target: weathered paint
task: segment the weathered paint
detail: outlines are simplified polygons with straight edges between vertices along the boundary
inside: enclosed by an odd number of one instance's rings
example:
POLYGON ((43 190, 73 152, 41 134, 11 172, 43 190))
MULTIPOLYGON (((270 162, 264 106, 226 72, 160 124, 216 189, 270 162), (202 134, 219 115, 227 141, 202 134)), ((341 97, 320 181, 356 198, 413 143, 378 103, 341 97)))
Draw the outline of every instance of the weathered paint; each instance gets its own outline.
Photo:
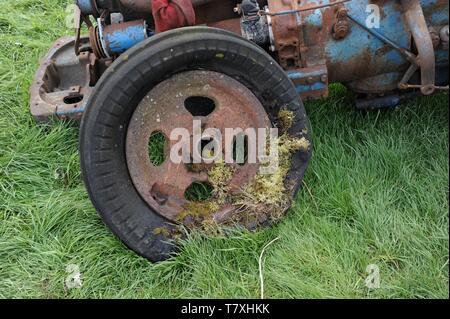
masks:
POLYGON ((325 89, 326 89, 327 85, 323 83, 319 82, 317 82, 312 84, 300 85, 296 86, 297 90, 299 93, 303 93, 313 91, 319 91, 325 89))
MULTIPOLYGON (((314 97, 322 97, 315 92, 325 84, 321 81, 317 81, 311 84, 301 80, 313 75, 311 68, 326 64, 328 81, 345 83, 355 91, 363 93, 382 93, 397 89, 400 80, 410 64, 409 52, 413 47, 411 30, 406 20, 403 6, 400 1, 362 0, 299 13, 297 18, 300 24, 299 30, 294 32, 300 34, 297 41, 301 52, 301 67, 295 67, 287 68, 288 74, 295 84, 299 93, 303 96, 314 97), (337 18, 337 11, 346 8, 350 23, 350 29, 347 35, 342 39, 335 39, 332 35, 332 28, 337 18), (379 28, 367 29, 366 21, 371 13, 366 11, 369 5, 378 5, 380 9, 380 21, 379 28)), ((442 26, 448 24, 448 1, 438 0, 421 0, 425 18, 429 25, 442 26)), ((436 54, 436 62, 439 66, 448 65, 448 51, 437 49, 436 54)), ((292 21, 292 17, 287 16, 273 17, 286 31, 289 26, 288 21, 292 21)), ((280 30, 275 40, 285 43, 292 40, 289 32, 280 30)), ((318 3, 314 0, 304 0, 298 9, 307 8, 318 3)), ((277 0, 269 0, 269 6, 275 10, 280 8, 277 0)), ((296 51, 286 51, 286 44, 276 50, 285 50, 284 56, 296 51)), ((321 5, 332 4, 336 2, 332 0, 322 0, 321 5)), ((282 7, 287 9, 288 5, 282 7)))
POLYGON ((399 83, 403 76, 403 72, 390 72, 374 76, 348 83, 347 86, 352 90, 356 92, 363 93, 383 93, 395 90, 397 89, 397 83, 399 83))
MULTIPOLYGON (((274 38, 273 46, 278 56, 280 65, 284 68, 294 83, 302 98, 319 98, 327 95, 329 82, 341 82, 357 93, 388 94, 397 89, 400 81, 411 64, 402 50, 415 52, 411 31, 417 24, 408 25, 404 8, 400 1, 374 0, 353 0, 344 4, 337 0, 304 0, 296 7, 295 1, 268 0, 270 12, 274 13, 288 10, 311 8, 318 5, 323 7, 292 14, 272 16, 272 23, 274 38), (378 5, 381 13, 380 27, 371 31, 366 28, 365 24, 369 14, 366 10, 368 5, 378 5), (349 30, 343 33, 342 37, 333 37, 333 28, 337 21, 337 13, 341 10, 347 11, 349 22, 349 30)), ((55 113, 62 118, 71 118, 83 111, 83 102, 77 103, 76 108, 72 105, 64 105, 59 95, 69 88, 64 84, 71 82, 81 87, 86 100, 92 87, 84 81, 90 77, 84 75, 85 69, 76 72, 70 77, 74 81, 68 81, 68 76, 52 78, 53 70, 49 75, 52 83, 59 83, 58 88, 48 84, 49 92, 44 92, 45 100, 40 97, 44 74, 48 68, 42 67, 32 93, 32 111, 36 118, 42 119, 55 113)), ((91 34, 93 50, 91 70, 98 70, 94 65, 109 55, 113 58, 152 35, 146 28, 144 19, 131 22, 104 26, 97 29, 92 28, 91 34)), ((240 20, 233 12, 235 2, 231 0, 193 0, 197 15, 197 23, 229 30, 241 35, 240 20)), ((151 16, 151 0, 76 0, 83 14, 97 15, 99 11, 120 12, 126 17, 129 13, 133 20, 141 16, 146 19, 151 16)), ((428 26, 438 33, 449 22, 449 0, 419 0, 428 26)), ((435 47, 436 72, 436 83, 442 86, 448 85, 448 69, 449 59, 447 46, 437 43, 435 47)), ((63 59, 70 56, 70 61, 77 61, 76 57, 65 51, 57 56, 58 63, 72 65, 63 59)), ((94 84, 106 67, 96 74, 90 74, 94 84)), ((383 104, 387 101, 396 101, 396 99, 384 99, 383 104)), ((413 79, 414 84, 420 84, 413 79)))
POLYGON ((102 41, 105 49, 110 55, 119 54, 124 52, 135 45, 145 40, 149 36, 147 32, 146 23, 142 20, 136 21, 113 25, 107 26, 103 29, 102 35, 103 37, 102 41))
POLYGON ((313 83, 309 83, 297 84, 299 82, 303 80, 305 80, 309 77, 319 77, 324 74, 323 73, 318 71, 310 72, 311 73, 306 72, 296 71, 288 71, 287 73, 290 79, 295 83, 296 83, 297 92, 300 93, 304 93, 310 91, 318 91, 323 90, 327 88, 327 84, 322 82, 319 80, 313 83))
MULTIPOLYGON (((405 68, 408 63, 401 53, 394 49, 387 46, 385 42, 368 32, 368 31, 353 23, 351 26, 350 34, 343 40, 334 40, 331 36, 325 46, 325 53, 329 68, 330 77, 330 81, 337 82, 346 82, 369 76, 373 76, 391 71, 405 68)), ((384 2, 381 16, 380 27, 375 31, 393 42, 399 47, 407 49, 411 48, 411 39, 410 32, 403 20, 402 9, 399 3, 395 2, 384 2)), ((349 15, 364 25, 368 16, 366 9, 372 1, 363 0, 365 1, 352 1, 346 5, 349 15)))
POLYGON ((289 77, 295 85, 298 92, 304 100, 324 97, 328 95, 328 80, 327 69, 325 65, 320 65, 315 67, 286 71, 289 77))
POLYGON ((449 21, 449 0, 421 0, 420 2, 422 6, 428 25, 447 25, 449 21))
POLYGON ((436 60, 436 65, 439 66, 448 66, 449 62, 449 52, 444 50, 438 50, 435 52, 436 60))
POLYGON ((62 119, 65 118, 72 118, 78 116, 76 115, 80 115, 81 116, 85 111, 85 104, 87 103, 83 103, 83 107, 82 107, 75 109, 71 109, 67 110, 67 109, 62 110, 58 110, 56 111, 56 115, 57 117, 62 119))
POLYGON ((95 5, 95 1, 91 0, 77 0, 76 3, 84 15, 96 15, 97 13, 96 7, 95 5))

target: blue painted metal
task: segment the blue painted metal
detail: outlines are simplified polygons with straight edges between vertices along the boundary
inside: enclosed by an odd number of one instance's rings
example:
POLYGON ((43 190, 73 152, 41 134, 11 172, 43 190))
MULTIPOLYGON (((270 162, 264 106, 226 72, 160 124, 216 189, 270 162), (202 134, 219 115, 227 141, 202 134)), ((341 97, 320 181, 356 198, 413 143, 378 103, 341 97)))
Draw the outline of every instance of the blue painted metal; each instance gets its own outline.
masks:
MULTIPOLYGON (((370 77, 392 71, 407 68, 408 62, 404 56, 397 50, 378 37, 357 25, 352 24, 349 35, 344 40, 336 40, 330 37, 325 44, 325 52, 328 63, 330 74, 330 81, 335 82, 347 82, 356 80, 359 78, 370 77)), ((397 47, 408 49, 411 47, 411 34, 405 23, 403 23, 403 14, 401 5, 396 1, 384 2, 380 19, 379 28, 371 30, 396 45, 397 47)), ((361 1, 352 1, 346 5, 349 16, 364 24, 369 16, 365 9, 373 2, 369 0, 363 0, 361 1)))
POLYGON ((436 61, 436 65, 439 66, 448 66, 449 64, 449 52, 444 50, 437 50, 436 52, 435 50, 436 61))
MULTIPOLYGON (((351 20, 349 34, 342 39, 334 39, 331 31, 336 15, 336 0, 304 0, 299 8, 300 12, 293 10, 287 10, 270 13, 274 17, 289 14, 295 14, 303 33, 303 39, 299 39, 305 49, 302 53, 304 71, 289 72, 289 76, 293 79, 300 93, 317 90, 323 87, 323 82, 315 78, 314 83, 303 83, 306 78, 316 75, 307 73, 313 68, 325 66, 327 71, 323 75, 327 76, 326 84, 330 82, 340 82, 356 88, 363 87, 366 92, 371 86, 374 93, 385 91, 386 88, 395 88, 402 72, 406 71, 413 59, 409 52, 413 46, 411 32, 404 18, 404 9, 400 1, 357 0, 340 3, 339 7, 347 8, 349 20, 351 20), (380 9, 380 19, 379 28, 371 29, 366 27, 366 22, 371 12, 366 9, 372 5, 377 5, 380 9), (305 8, 317 7, 321 7, 303 12, 305 8)), ((145 25, 118 25, 106 26, 101 33, 101 41, 106 52, 111 56, 120 54, 148 37, 145 25)), ((448 11, 450 2, 441 0, 420 0, 428 25, 439 26, 447 25, 449 18, 448 11)), ((448 51, 436 50, 437 62, 439 66, 448 65, 448 51)), ((92 0, 78 0, 78 4, 91 11, 92 0)))
POLYGON ((312 95, 314 95, 317 97, 323 96, 324 98, 328 93, 328 79, 327 70, 325 66, 317 66, 319 67, 305 68, 294 70, 290 70, 286 73, 293 82, 302 98, 307 99, 312 95))
POLYGON ((96 15, 97 13, 97 11, 95 5, 95 1, 93 0, 77 0, 76 3, 80 9, 83 15, 96 15))
POLYGON ((391 72, 389 73, 385 73, 371 77, 366 78, 347 83, 347 87, 351 89, 352 91, 362 93, 373 93, 375 87, 378 92, 390 92, 395 90, 398 88, 398 84, 401 80, 403 78, 404 72, 391 72))
POLYGON ((110 55, 114 55, 121 54, 130 48, 148 38, 153 34, 147 31, 147 27, 145 21, 139 20, 141 21, 118 24, 107 26, 102 30, 102 43, 106 52, 110 55))
POLYGON ((323 83, 319 82, 316 82, 312 84, 301 85, 297 86, 297 90, 300 94, 302 93, 314 91, 319 91, 327 88, 327 85, 323 83))
POLYGON ((428 25, 447 25, 449 21, 449 1, 441 0, 421 0, 420 2, 422 6, 428 25))
MULTIPOLYGON (((419 20, 408 18, 407 0, 353 0, 343 3, 338 0, 302 0, 296 8, 292 1, 268 0, 268 8, 263 14, 271 15, 270 43, 265 43, 278 54, 280 64, 285 70, 303 99, 327 97, 329 82, 341 82, 363 99, 356 102, 359 108, 388 107, 398 103, 405 96, 400 89, 424 89, 422 70, 435 70, 435 81, 429 85, 448 90, 449 66, 448 37, 442 31, 449 21, 449 0, 419 0, 423 13, 419 20), (430 56, 434 56, 436 68, 423 68, 423 59, 415 59, 420 45, 427 47, 430 56), (366 23, 375 4, 380 10, 379 28, 369 30, 366 23), (344 32, 337 34, 335 26, 344 27, 344 32), (430 48, 429 39, 433 41, 434 50, 430 48), (429 38, 427 31, 431 31, 434 38, 429 38), (283 10, 295 8, 300 10, 283 10)), ((90 94, 91 84, 96 82, 109 62, 108 58, 113 58, 153 35, 148 29, 144 20, 128 21, 139 18, 151 20, 151 0, 76 0, 83 15, 92 15, 98 18, 99 13, 106 13, 98 21, 98 28, 91 32, 90 42, 94 52, 81 54, 91 54, 104 63, 101 71, 91 77, 88 83, 75 81, 84 91, 85 101, 90 94), (110 24, 106 14, 119 11, 127 22, 110 24)), ((78 118, 84 111, 84 101, 74 107, 61 100, 60 107, 55 103, 48 103, 41 96, 48 68, 42 66, 32 92, 32 112, 39 121, 51 113, 61 118, 78 118)), ((53 64, 53 57, 59 61, 66 60, 66 42, 57 43, 58 48, 45 63, 53 64), (64 52, 58 60, 59 51, 64 52)), ((67 72, 58 75, 54 82, 73 83, 59 78, 67 72)), ((81 60, 72 53, 68 55, 78 65, 81 60)), ((61 88, 50 88, 49 95, 57 91, 60 96, 61 88)), ((84 72, 71 77, 86 79, 84 72)), ((233 19, 222 26, 230 25, 235 32, 233 19)), ((203 4, 209 0, 192 1, 203 4)), ((411 10, 416 14, 421 10, 411 10)))
MULTIPOLYGON (((303 58, 308 70, 313 66, 325 65, 328 71, 329 82, 338 82, 343 83, 353 90, 360 93, 384 93, 398 89, 399 82, 411 63, 415 63, 415 55, 410 52, 413 47, 411 31, 404 18, 404 9, 399 1, 387 1, 362 0, 349 2, 340 7, 346 7, 350 21, 350 27, 348 35, 342 39, 336 39, 331 36, 331 25, 335 20, 336 12, 334 7, 318 9, 299 15, 300 22, 303 27, 303 44, 304 48, 303 58), (369 5, 379 5, 380 11, 380 19, 379 28, 370 29, 366 26, 366 22, 371 12, 366 11, 369 5)), ((435 0, 420 0, 428 26, 441 27, 448 24, 449 18, 449 1, 435 0)), ((293 79, 299 93, 304 94, 318 89, 322 84, 299 83, 298 79, 309 75, 303 75, 303 67, 297 70, 288 71, 288 75, 293 79)), ((437 48, 436 53, 436 66, 444 66, 449 64, 448 51, 437 48)), ((317 1, 311 0, 302 1, 303 6, 313 5, 317 1)), ((332 0, 323 0, 321 4, 333 4, 332 0)), ((321 97, 313 92, 312 97, 321 97)))
POLYGON ((85 111, 85 107, 83 104, 83 106, 76 109, 68 110, 66 109, 62 111, 58 110, 56 111, 56 115, 59 119, 63 119, 70 118, 77 116, 81 116, 85 111))

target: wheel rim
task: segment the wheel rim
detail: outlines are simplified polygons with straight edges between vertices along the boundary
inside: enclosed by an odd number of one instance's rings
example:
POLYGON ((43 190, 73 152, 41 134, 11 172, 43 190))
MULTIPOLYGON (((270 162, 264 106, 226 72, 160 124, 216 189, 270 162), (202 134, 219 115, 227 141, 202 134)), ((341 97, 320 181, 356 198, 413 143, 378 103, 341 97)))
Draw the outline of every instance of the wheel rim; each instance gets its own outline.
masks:
MULTIPOLYGON (((186 129, 190 135, 190 148, 192 152, 193 120, 200 120, 202 129, 216 128, 225 136, 225 128, 240 128, 244 130, 251 128, 270 128, 271 124, 266 112, 260 102, 249 89, 239 82, 224 74, 208 71, 189 71, 175 75, 154 87, 144 98, 138 106, 130 121, 127 134, 126 149, 127 165, 135 188, 146 203, 162 216, 173 222, 185 222, 186 208, 190 202, 185 195, 188 188, 194 183, 210 183, 208 172, 213 165, 202 163, 194 167, 183 163, 177 164, 171 161, 169 155, 171 149, 180 140, 170 140, 173 130, 179 128, 186 129), (165 160, 157 165, 151 160, 148 148, 149 140, 156 134, 162 134, 167 142, 164 148, 165 160)), ((241 165, 234 164, 225 164, 233 167, 233 175, 229 182, 228 188, 229 192, 235 192, 255 177, 259 168, 259 163, 241 165)), ((226 203, 204 218, 210 218, 221 223, 231 218, 234 208, 226 203)), ((225 150, 225 142, 222 138, 222 149, 225 150)))

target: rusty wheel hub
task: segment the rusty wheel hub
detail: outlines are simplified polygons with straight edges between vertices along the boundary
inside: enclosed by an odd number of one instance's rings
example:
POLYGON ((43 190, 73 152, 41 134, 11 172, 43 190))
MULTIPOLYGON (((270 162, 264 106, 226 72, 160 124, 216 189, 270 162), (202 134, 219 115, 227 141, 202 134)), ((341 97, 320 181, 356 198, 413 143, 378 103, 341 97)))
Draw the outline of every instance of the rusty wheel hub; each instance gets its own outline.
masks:
MULTIPOLYGON (((223 137, 225 137, 225 128, 240 128, 244 130, 248 128, 267 128, 271 126, 270 121, 262 105, 250 90, 237 81, 226 75, 209 71, 190 71, 176 75, 154 87, 138 106, 131 120, 127 135, 126 152, 129 171, 134 184, 143 199, 158 213, 171 221, 180 222, 189 202, 185 195, 188 188, 194 183, 210 183, 209 171, 214 164, 201 164, 194 166, 185 163, 177 164, 170 159, 170 149, 181 140, 170 140, 172 132, 176 129, 185 129, 190 133, 189 149, 193 151, 193 120, 200 120, 203 131, 209 128, 219 129, 223 137), (166 143, 164 150, 164 162, 156 164, 152 162, 149 153, 149 140, 157 133, 164 136, 166 143)), ((233 175, 229 181, 228 190, 235 191, 255 177, 259 167, 258 163, 244 165, 228 164, 233 167, 233 175)), ((224 204, 209 216, 220 222, 224 221, 233 209, 230 205, 224 204)), ((227 140, 222 137, 222 149, 225 150, 227 140)))

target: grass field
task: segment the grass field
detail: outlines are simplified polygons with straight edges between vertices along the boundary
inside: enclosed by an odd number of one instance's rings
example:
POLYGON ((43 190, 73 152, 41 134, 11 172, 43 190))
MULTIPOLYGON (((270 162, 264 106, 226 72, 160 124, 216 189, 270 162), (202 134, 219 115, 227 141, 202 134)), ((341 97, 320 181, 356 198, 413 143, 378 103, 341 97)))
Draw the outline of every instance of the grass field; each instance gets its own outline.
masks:
POLYGON ((73 34, 65 25, 65 4, 71 1, 41 0, 0 0, 0 171, 0 298, 55 298, 120 298, 231 297, 258 298, 260 294, 258 259, 262 248, 275 237, 281 238, 267 249, 264 266, 265 294, 268 298, 449 298, 449 252, 449 117, 448 96, 444 94, 410 101, 397 110, 364 114, 353 109, 348 94, 340 87, 335 87, 327 100, 306 104, 314 130, 315 154, 303 187, 289 216, 275 228, 257 233, 237 232, 229 238, 202 238, 195 235, 186 242, 179 256, 161 264, 153 265, 125 248, 102 223, 87 197, 80 175, 77 146, 78 127, 59 122, 37 126, 28 112, 28 88, 40 58, 59 36, 73 34), (69 290, 64 287, 68 264, 79 265, 83 281, 82 288, 69 290), (369 289, 364 285, 368 264, 375 264, 380 268, 381 284, 380 289, 369 289))

